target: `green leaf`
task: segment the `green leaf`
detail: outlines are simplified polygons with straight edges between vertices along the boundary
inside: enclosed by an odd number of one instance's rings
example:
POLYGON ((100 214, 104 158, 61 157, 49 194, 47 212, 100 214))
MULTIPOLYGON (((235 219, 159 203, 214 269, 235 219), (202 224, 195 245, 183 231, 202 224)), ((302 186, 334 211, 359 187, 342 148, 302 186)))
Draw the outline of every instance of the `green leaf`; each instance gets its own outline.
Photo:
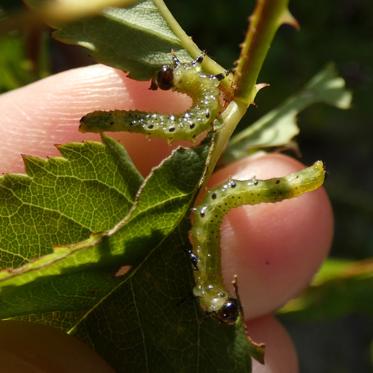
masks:
MULTIPOLYGON (((0 317, 5 318, 23 315, 33 315, 33 321, 39 313, 41 321, 51 312, 74 311, 85 313, 98 302, 102 300, 102 292, 107 292, 116 282, 114 275, 119 267, 125 264, 138 264, 163 240, 175 229, 187 212, 204 171, 208 147, 204 146, 196 149, 178 149, 158 168, 145 180, 131 210, 123 220, 107 233, 94 234, 84 241, 75 244, 55 247, 52 253, 42 256, 20 267, 0 272, 0 317), (68 305, 65 301, 70 296, 68 305)), ((115 179, 128 176, 129 185, 131 177, 135 177, 133 166, 128 164, 123 148, 111 139, 105 137, 106 147, 96 143, 66 145, 61 150, 69 160, 62 158, 53 158, 48 161, 37 159, 38 163, 31 170, 28 165, 28 172, 33 172, 33 177, 9 175, 4 177, 5 181, 16 179, 17 183, 7 183, 6 191, 10 196, 19 189, 23 192, 24 199, 36 201, 42 200, 46 205, 23 213, 24 220, 8 226, 16 227, 20 232, 24 232, 24 246, 28 236, 31 242, 26 249, 22 245, 16 250, 24 256, 29 252, 37 252, 39 241, 33 238, 34 232, 27 232, 28 226, 33 227, 34 222, 40 220, 39 227, 49 224, 46 230, 54 240, 67 235, 71 239, 71 227, 59 223, 70 213, 75 213, 73 223, 78 220, 89 221, 93 226, 114 215, 121 215, 124 202, 114 198, 112 202, 107 196, 112 191, 116 195, 114 184, 115 179), (51 208, 45 195, 47 188, 59 190, 51 198, 57 201, 64 201, 63 205, 65 214, 58 218, 42 220, 44 212, 47 216, 51 208), (128 167, 105 169, 105 153, 106 149, 115 157, 116 163, 128 167), (81 193, 86 187, 72 171, 77 170, 83 175, 87 175, 89 188, 86 194, 81 193), (23 188, 23 184, 32 186, 36 171, 40 173, 36 187, 32 191, 23 188), (79 181, 78 188, 71 188, 69 181, 79 181), (99 209, 96 217, 89 209, 97 210, 97 205, 99 209), (89 169, 95 165, 99 167, 93 172, 89 169), (69 175, 63 178, 62 168, 69 175), (99 174, 102 182, 96 182, 99 174), (94 179, 94 188, 89 184, 94 179), (56 180, 55 173, 61 178, 56 180), (91 151, 93 146, 97 153, 91 151), (75 167, 70 166, 75 161, 75 167), (99 197, 105 200, 103 204, 99 197), (55 186, 61 184, 60 189, 55 186), (109 186, 104 185, 106 180, 109 186)), ((58 318, 54 316, 51 321, 57 326, 61 321, 66 325, 68 316, 58 318)), ((75 314, 70 318, 69 327, 75 324, 77 320, 75 314)), ((10 233, 8 239, 10 247, 13 238, 10 233)))
POLYGON ((283 316, 305 320, 335 318, 358 312, 373 316, 373 305, 371 301, 373 298, 373 260, 354 261, 329 259, 324 264, 312 282, 311 286, 307 289, 298 297, 287 303, 279 312, 283 316))
POLYGON ((183 227, 154 249, 144 262, 139 266, 114 289, 103 302, 84 318, 74 332, 93 346, 117 371, 171 372, 250 372, 250 352, 243 326, 235 327, 224 325, 202 313, 192 294, 193 279, 190 260, 184 253, 187 242, 187 229, 183 227))
POLYGON ((36 76, 32 68, 32 62, 27 57, 25 51, 25 43, 21 35, 8 35, 0 38, 0 92, 3 92, 20 87, 29 83, 36 79, 36 76))
POLYGON ((314 103, 323 102, 341 109, 349 109, 352 97, 351 93, 346 89, 344 80, 338 76, 334 66, 329 65, 316 75, 311 80, 298 95, 291 97, 277 108, 271 111, 244 130, 232 138, 226 151, 223 156, 223 163, 229 163, 233 161, 244 157, 251 153, 264 148, 283 146, 289 144, 294 137, 299 134, 299 129, 296 123, 296 117, 298 113, 314 103))
MULTIPOLYGON (((248 342, 243 325, 231 326, 224 325, 202 313, 192 294, 193 281, 190 259, 185 253, 190 245, 188 239, 189 223, 180 224, 192 201, 205 171, 209 147, 203 145, 195 149, 178 149, 156 169, 144 182, 130 211, 124 219, 112 229, 104 234, 95 234, 85 241, 73 245, 55 248, 54 252, 21 267, 0 273, 0 317, 26 320, 56 326, 87 340, 117 371, 150 371, 158 372, 225 371, 235 372, 250 371, 251 353, 262 359, 262 351, 255 345, 248 342)), ((114 140, 104 138, 106 146, 94 143, 66 145, 62 147, 65 158, 53 158, 47 161, 37 160, 36 164, 45 167, 31 167, 32 176, 22 176, 26 180, 31 179, 26 185, 33 184, 35 176, 42 180, 40 189, 35 188, 34 199, 38 201, 36 190, 43 195, 47 179, 51 187, 56 187, 55 173, 68 187, 67 178, 54 170, 63 168, 67 172, 80 167, 83 175, 89 173, 87 163, 104 165, 108 162, 105 158, 108 152, 119 165, 129 166, 125 152, 114 140)), ((111 181, 119 170, 114 168, 112 174, 104 167, 101 176, 111 181)), ((129 167, 129 172, 122 166, 119 173, 123 178, 127 172, 134 177, 134 170, 129 167)), ((67 199, 67 193, 60 193, 59 197, 67 199)), ((75 207, 77 201, 71 200, 75 207)))
POLYGON ((52 246, 77 242, 89 237, 92 232, 100 232, 110 229, 126 215, 131 207, 142 179, 130 161, 124 149, 110 138, 104 138, 105 145, 96 142, 76 143, 58 146, 63 157, 57 157, 46 160, 36 157, 24 156, 27 175, 9 174, 0 177, 0 250, 1 268, 15 268, 32 261, 37 258, 52 252, 52 246))
POLYGON ((59 30, 55 31, 54 35, 57 39, 66 43, 79 45, 88 48, 97 61, 119 68, 128 72, 131 77, 140 80, 145 80, 151 78, 155 71, 159 69, 161 65, 170 63, 170 53, 173 49, 182 61, 190 60, 190 56, 183 50, 180 39, 173 33, 153 2, 149 0, 138 1, 134 6, 125 9, 121 8, 110 8, 102 11, 102 15, 92 17, 63 25, 59 30))

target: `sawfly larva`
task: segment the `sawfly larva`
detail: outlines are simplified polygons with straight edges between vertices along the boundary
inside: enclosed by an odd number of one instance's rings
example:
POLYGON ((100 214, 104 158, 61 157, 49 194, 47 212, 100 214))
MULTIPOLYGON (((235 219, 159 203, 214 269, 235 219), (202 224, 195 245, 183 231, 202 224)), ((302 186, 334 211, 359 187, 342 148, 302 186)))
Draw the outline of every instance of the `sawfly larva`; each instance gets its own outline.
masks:
POLYGON ((219 84, 226 74, 209 75, 202 72, 201 68, 202 56, 189 63, 181 63, 173 54, 173 64, 163 66, 152 81, 151 89, 173 90, 189 95, 192 99, 192 105, 189 110, 177 115, 170 115, 132 110, 95 111, 82 117, 80 121, 80 131, 85 132, 122 131, 135 132, 165 138, 169 140, 192 140, 203 131, 208 130, 218 123, 217 117, 221 110, 219 84))
POLYGON ((238 300, 230 296, 224 286, 221 270, 220 239, 220 226, 224 216, 230 209, 244 205, 253 205, 263 203, 272 203, 295 197, 318 188, 323 184, 325 173, 322 161, 318 161, 311 166, 287 176, 265 180, 258 180, 254 178, 247 180, 236 180, 232 179, 209 192, 200 206, 194 209, 193 224, 191 236, 197 269, 194 272, 196 285, 193 291, 195 296, 199 299, 200 306, 206 312, 211 314, 221 321, 228 324, 234 324, 240 315, 240 306, 238 300))

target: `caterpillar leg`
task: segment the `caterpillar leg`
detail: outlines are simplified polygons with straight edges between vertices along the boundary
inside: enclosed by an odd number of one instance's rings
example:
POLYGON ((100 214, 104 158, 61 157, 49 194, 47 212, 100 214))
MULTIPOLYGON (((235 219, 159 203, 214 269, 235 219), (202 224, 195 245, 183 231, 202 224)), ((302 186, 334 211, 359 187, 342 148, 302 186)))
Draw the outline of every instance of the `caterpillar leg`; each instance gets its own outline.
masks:
POLYGON ((192 66, 194 66, 198 64, 201 64, 202 63, 204 58, 206 55, 206 51, 202 51, 201 55, 194 59, 191 63, 192 66))
POLYGON ((191 248, 187 248, 189 249, 185 249, 186 254, 188 255, 192 264, 194 270, 198 271, 198 257, 193 251, 191 248))
POLYGON ((173 65, 174 68, 179 67, 177 66, 181 65, 181 62, 177 56, 174 50, 172 50, 171 53, 173 65))
MULTIPOLYGON (((201 64, 207 52, 203 51, 202 50, 202 54, 190 62, 191 67, 192 66, 195 66, 201 64)), ((174 68, 175 68, 182 64, 182 63, 177 56, 174 50, 171 51, 172 60, 174 68)))

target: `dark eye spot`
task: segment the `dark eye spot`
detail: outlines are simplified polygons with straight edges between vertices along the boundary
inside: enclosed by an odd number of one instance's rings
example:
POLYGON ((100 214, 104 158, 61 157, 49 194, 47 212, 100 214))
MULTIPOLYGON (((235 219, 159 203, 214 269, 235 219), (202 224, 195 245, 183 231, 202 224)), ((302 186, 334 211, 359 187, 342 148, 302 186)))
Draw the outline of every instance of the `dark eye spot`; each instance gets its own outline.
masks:
POLYGON ((173 68, 167 65, 164 65, 158 73, 157 76, 157 81, 158 87, 162 89, 163 90, 168 90, 172 88, 173 86, 173 68))

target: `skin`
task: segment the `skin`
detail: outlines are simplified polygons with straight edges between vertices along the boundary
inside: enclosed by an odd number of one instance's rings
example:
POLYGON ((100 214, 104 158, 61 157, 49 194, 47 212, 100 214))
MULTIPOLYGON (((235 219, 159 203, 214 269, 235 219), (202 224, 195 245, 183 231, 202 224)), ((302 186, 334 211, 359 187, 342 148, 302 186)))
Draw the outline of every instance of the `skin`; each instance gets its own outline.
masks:
MULTIPOLYGON (((225 217, 221 230, 222 265, 225 282, 229 285, 234 273, 238 274, 239 289, 246 317, 252 319, 249 323, 249 330, 258 341, 266 341, 269 346, 281 346, 281 356, 276 348, 268 348, 266 368, 255 365, 254 373, 297 372, 294 348, 285 331, 269 316, 255 320, 255 318, 268 314, 302 289, 308 282, 327 254, 331 243, 333 228, 332 211, 325 191, 321 189, 298 198, 274 204, 241 207, 233 210, 225 217)), ((96 65, 62 73, 9 93, 0 96, 0 107, 2 114, 0 172, 21 172, 23 168, 20 153, 48 156, 58 154, 53 144, 86 139, 98 139, 97 135, 78 133, 79 117, 93 110, 132 109, 175 113, 184 111, 191 102, 187 96, 167 91, 148 91, 149 83, 132 81, 116 70, 100 65, 96 65)), ((218 172, 211 180, 211 185, 221 182, 229 177, 248 178, 255 175, 259 178, 279 177, 304 167, 298 162, 283 155, 268 155, 240 161, 218 172)), ((146 139, 141 134, 115 134, 127 149, 144 176, 171 151, 171 147, 162 139, 146 139)), ((25 344, 29 335, 31 341, 22 349, 33 348, 32 335, 26 333, 22 338, 25 344)), ((72 337, 64 338, 64 342, 68 345, 75 342, 72 337)), ((45 350, 48 355, 49 337, 45 336, 45 350)), ((87 360, 97 358, 94 352, 87 360)))

